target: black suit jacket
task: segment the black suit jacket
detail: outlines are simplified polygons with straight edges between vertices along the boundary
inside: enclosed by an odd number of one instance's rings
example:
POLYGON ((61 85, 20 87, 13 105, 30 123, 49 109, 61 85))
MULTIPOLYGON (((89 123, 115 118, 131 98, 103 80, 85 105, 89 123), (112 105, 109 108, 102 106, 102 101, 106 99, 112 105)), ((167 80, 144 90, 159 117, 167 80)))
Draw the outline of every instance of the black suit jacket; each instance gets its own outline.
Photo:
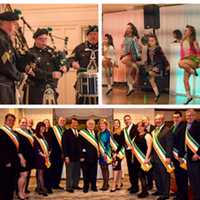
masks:
MULTIPOLYGON (((133 124, 132 125, 132 126, 130 130, 129 134, 131 141, 137 134, 137 125, 133 124)), ((121 133, 122 137, 122 142, 123 146, 127 149, 127 145, 125 139, 124 132, 124 128, 121 133)))
MULTIPOLYGON (((173 143, 173 136, 170 130, 170 128, 168 128, 165 124, 160 131, 160 133, 158 135, 158 140, 165 151, 166 153, 166 157, 172 159, 173 143)), ((153 161, 160 161, 160 160, 156 152, 154 150, 153 153, 152 157, 153 161)))
MULTIPOLYGON (((200 132, 199 134, 200 128, 200 121, 195 120, 195 122, 194 120, 189 130, 189 132, 190 134, 197 143, 200 144, 200 132)), ((194 154, 187 146, 187 152, 188 160, 191 161, 192 161, 192 157, 194 154)), ((200 157, 200 147, 197 152, 197 153, 200 157)))
POLYGON ((172 126, 171 130, 173 137, 173 147, 177 149, 178 151, 179 158, 180 157, 184 157, 186 153, 185 148, 185 134, 186 124, 185 122, 181 122, 181 124, 180 122, 173 133, 173 128, 172 126))
MULTIPOLYGON (((92 163, 97 162, 98 158, 98 154, 96 148, 84 138, 80 135, 80 140, 81 154, 81 158, 84 158, 85 160, 85 162, 89 162, 92 163)), ((98 137, 97 133, 95 133, 95 137, 98 142, 98 137)))
POLYGON ((69 157, 70 161, 79 161, 80 159, 80 140, 78 135, 78 137, 74 135, 74 133, 72 129, 70 128, 64 131, 66 132, 63 133, 62 140, 62 146, 64 157, 69 157))
POLYGON ((150 129, 146 131, 151 134, 152 132, 155 128, 155 126, 151 124, 150 125, 150 129))
POLYGON ((11 164, 11 168, 17 170, 19 166, 19 159, 17 150, 15 145, 9 137, 4 131, 0 129, 0 168, 3 169, 5 168, 7 164, 11 164))

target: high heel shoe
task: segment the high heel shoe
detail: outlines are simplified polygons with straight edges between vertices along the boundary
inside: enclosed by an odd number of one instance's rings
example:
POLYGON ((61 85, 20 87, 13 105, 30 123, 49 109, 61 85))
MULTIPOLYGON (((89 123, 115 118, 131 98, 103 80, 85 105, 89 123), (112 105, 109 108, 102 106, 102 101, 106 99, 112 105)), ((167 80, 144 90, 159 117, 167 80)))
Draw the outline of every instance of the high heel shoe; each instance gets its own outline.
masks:
POLYGON ((193 97, 189 97, 191 98, 188 98, 186 102, 183 104, 185 105, 189 104, 193 99, 193 97))
POLYGON ((114 192, 118 189, 115 188, 113 189, 111 189, 110 192, 114 192))
POLYGON ((154 99, 155 103, 157 103, 160 97, 160 94, 159 94, 156 96, 155 97, 154 99))

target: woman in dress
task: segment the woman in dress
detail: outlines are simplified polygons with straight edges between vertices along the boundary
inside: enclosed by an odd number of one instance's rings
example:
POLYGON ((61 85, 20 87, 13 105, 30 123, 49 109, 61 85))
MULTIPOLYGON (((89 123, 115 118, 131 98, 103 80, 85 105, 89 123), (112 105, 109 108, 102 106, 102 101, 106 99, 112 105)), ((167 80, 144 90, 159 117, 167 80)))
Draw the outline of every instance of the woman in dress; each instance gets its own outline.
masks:
POLYGON ((139 35, 137 29, 132 23, 128 23, 127 26, 124 36, 122 47, 123 52, 120 58, 121 62, 126 65, 126 75, 128 87, 128 91, 127 96, 131 95, 133 92, 133 85, 137 83, 138 75, 139 71, 137 66, 136 63, 140 58, 140 54, 139 35))
POLYGON ((120 120, 119 119, 115 119, 113 122, 113 135, 112 135, 117 147, 116 150, 112 150, 113 168, 113 179, 111 192, 115 192, 116 190, 120 190, 123 184, 122 183, 122 169, 121 164, 123 157, 120 157, 119 154, 120 151, 123 151, 123 138, 122 133, 120 120))
POLYGON ((199 76, 198 75, 196 69, 199 68, 200 64, 200 50, 198 42, 196 39, 196 31, 194 27, 189 25, 187 25, 185 30, 183 38, 181 42, 181 51, 180 53, 181 59, 179 63, 179 67, 183 69, 184 69, 184 85, 186 93, 187 99, 188 100, 184 103, 187 104, 193 100, 193 98, 191 94, 190 87, 189 79, 191 75, 199 76))
POLYGON ((115 51, 113 41, 112 35, 108 34, 105 34, 103 42, 103 59, 102 63, 105 70, 105 74, 108 88, 106 94, 107 95, 109 95, 111 91, 112 93, 113 76, 113 67, 116 66, 116 62, 115 51))
POLYGON ((40 195, 47 196, 48 196, 47 191, 45 187, 44 180, 44 170, 50 167, 49 154, 48 148, 48 144, 43 135, 45 131, 45 125, 43 122, 39 122, 36 127, 34 139, 34 143, 35 161, 36 174, 37 182, 37 191, 40 195))
POLYGON ((98 137, 98 141, 100 152, 100 156, 99 161, 102 173, 103 179, 103 185, 101 189, 101 190, 105 191, 109 189, 109 172, 108 165, 112 163, 111 151, 110 140, 111 133, 110 132, 108 129, 108 121, 105 119, 101 119, 99 122, 99 127, 100 131, 98 137))
POLYGON ((160 46, 157 38, 156 35, 152 34, 149 34, 148 36, 148 40, 147 59, 147 72, 149 77, 149 81, 153 90, 155 94, 155 102, 159 102, 158 101, 160 97, 160 94, 158 86, 156 82, 156 77, 161 76, 164 78, 164 77, 166 73, 169 69, 169 63, 163 52, 161 47, 160 46))
MULTIPOLYGON (((143 122, 139 122, 137 125, 137 129, 138 133, 135 137, 132 142, 138 147, 139 151, 141 151, 145 158, 144 163, 145 164, 149 164, 150 162, 150 156, 152 148, 152 138, 150 134, 146 132, 145 125, 143 122)), ((143 167, 142 169, 142 166, 138 159, 138 158, 134 153, 134 172, 135 176, 139 176, 137 177, 139 178, 141 183, 142 189, 141 193, 138 194, 138 198, 145 198, 147 195, 148 197, 147 184, 147 176, 146 178, 147 172, 143 167)))

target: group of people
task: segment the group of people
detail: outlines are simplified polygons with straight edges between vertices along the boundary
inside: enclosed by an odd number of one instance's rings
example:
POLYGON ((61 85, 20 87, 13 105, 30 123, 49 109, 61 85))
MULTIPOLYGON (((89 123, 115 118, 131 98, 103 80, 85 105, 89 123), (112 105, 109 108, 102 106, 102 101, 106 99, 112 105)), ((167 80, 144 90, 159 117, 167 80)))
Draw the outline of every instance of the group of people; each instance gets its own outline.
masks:
POLYGON ((0 199, 12 199, 14 191, 16 191, 19 199, 26 199, 29 191, 28 188, 31 170, 36 168, 36 175, 37 185, 35 190, 38 194, 46 196, 53 193, 53 189, 63 190, 60 183, 63 166, 64 162, 66 166, 66 191, 72 193, 76 190, 82 190, 86 194, 90 189, 97 193, 97 167, 99 162, 101 169, 103 180, 102 186, 99 190, 106 191, 110 188, 110 192, 114 192, 121 189, 123 185, 122 178, 122 168, 121 163, 124 158, 126 159, 130 184, 129 193, 138 194, 138 198, 143 198, 147 197, 155 182, 156 192, 151 194, 157 196, 159 200, 169 199, 170 193, 170 177, 173 172, 175 176, 177 190, 174 199, 179 200, 185 200, 189 199, 188 189, 190 184, 193 200, 200 200, 199 186, 200 182, 200 138, 198 132, 200 126, 200 122, 197 120, 196 111, 191 109, 185 111, 185 121, 181 112, 175 111, 172 117, 173 125, 169 127, 165 120, 164 114, 156 114, 154 121, 154 125, 150 124, 150 117, 144 117, 136 124, 133 123, 130 115, 124 115, 124 120, 125 128, 121 129, 121 123, 119 119, 114 119, 111 127, 107 119, 100 119, 97 124, 94 119, 87 119, 85 129, 79 130, 79 123, 77 118, 71 118, 70 128, 65 129, 66 119, 62 117, 58 117, 58 121, 55 126, 51 126, 48 119, 38 122, 35 129, 32 128, 33 124, 32 121, 25 118, 20 119, 18 128, 13 128, 16 120, 14 115, 9 113, 5 117, 4 125, 0 127, 0 199), (113 171, 113 178, 111 188, 109 185, 109 165, 112 165, 113 171), (81 188, 79 182, 81 169, 83 177, 83 188, 81 188))
MULTIPOLYGON (((158 77, 165 79, 169 71, 170 65, 163 51, 159 44, 156 34, 151 33, 147 34, 140 38, 137 29, 134 24, 128 22, 125 32, 122 45, 121 46, 121 55, 119 61, 120 62, 126 65, 126 77, 128 88, 127 96, 131 95, 134 91, 134 88, 138 83, 140 69, 144 68, 150 84, 154 92, 155 96, 155 103, 159 100, 160 95, 160 91, 159 84, 157 78, 158 77)), ((180 68, 184 69, 184 83, 187 100, 185 104, 189 103, 193 100, 190 89, 189 79, 192 74, 198 77, 198 74, 196 70, 199 66, 200 58, 200 52, 199 45, 196 38, 196 31, 194 27, 190 25, 187 25, 183 37, 180 30, 174 30, 173 34, 176 43, 180 43, 180 62, 176 64, 178 64, 180 68)), ((105 74, 108 87, 106 94, 108 95, 112 92, 113 78, 113 68, 118 66, 118 61, 116 57, 113 41, 112 35, 107 33, 104 35, 103 48, 103 66, 105 70, 105 74)))
MULTIPOLYGON (((25 42, 23 34, 18 34, 19 28, 18 20, 20 19, 19 14, 14 11, 7 11, 0 14, 0 67, 1 65, 0 74, 0 90, 1 88, 0 101, 1 104, 14 104, 18 103, 27 104, 56 104, 59 95, 57 89, 58 81, 64 73, 68 71, 70 67, 76 69, 78 74, 82 72, 88 72, 92 66, 97 74, 98 69, 98 26, 94 25, 88 27, 86 34, 86 41, 75 47, 70 57, 66 55, 65 51, 61 52, 56 50, 54 44, 54 48, 48 46, 48 41, 51 31, 46 28, 39 28, 33 33, 34 45, 33 47, 22 51, 22 49, 17 49, 14 45, 16 38, 23 41, 23 46, 25 42)), ((75 88, 77 93, 76 96, 76 104, 93 104, 99 102, 96 99, 89 102, 88 97, 89 94, 80 94, 80 88, 75 88)), ((88 81, 86 87, 94 87, 88 81)))

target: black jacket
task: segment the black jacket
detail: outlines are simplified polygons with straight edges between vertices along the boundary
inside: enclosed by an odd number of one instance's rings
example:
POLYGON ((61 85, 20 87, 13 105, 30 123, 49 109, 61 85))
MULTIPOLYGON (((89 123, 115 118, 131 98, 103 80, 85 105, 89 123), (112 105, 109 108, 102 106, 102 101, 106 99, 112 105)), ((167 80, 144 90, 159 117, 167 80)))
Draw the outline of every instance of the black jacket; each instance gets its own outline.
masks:
MULTIPOLYGON (((98 158, 98 154, 96 148, 84 138, 80 135, 80 140, 81 154, 81 158, 84 158, 85 160, 85 162, 93 163, 97 162, 98 158)), ((98 142, 98 137, 97 133, 95 133, 95 137, 98 142)))
POLYGON ((72 129, 70 128, 64 131, 66 132, 63 133, 62 140, 62 146, 64 157, 65 159, 65 157, 69 157, 70 161, 79 161, 80 159, 80 140, 78 135, 78 137, 74 135, 74 133, 72 129))
POLYGON ((11 168, 15 170, 17 170, 19 167, 19 161, 18 152, 15 145, 9 137, 4 131, 0 129, 0 168, 3 169, 5 168, 7 164, 11 164, 11 168))
MULTIPOLYGON (((170 130, 170 128, 168 128, 165 124, 160 131, 160 133, 158 135, 158 140, 161 145, 165 151, 166 153, 166 157, 172 159, 173 157, 172 150, 173 152, 173 136, 170 130)), ((160 160, 157 154, 154 149, 152 156, 153 161, 158 161, 160 160)))
MULTIPOLYGON (((194 121, 193 122, 190 129, 189 128, 189 132, 190 134, 197 143, 200 144, 200 132, 199 134, 200 128, 200 122, 196 120, 194 121)), ((192 161, 192 157, 194 154, 188 147, 187 145, 187 156, 189 161, 192 161)), ((197 153, 200 157, 200 147, 197 152, 197 153)), ((200 162, 199 160, 198 162, 200 162)))
POLYGON ((173 147, 177 149, 178 151, 178 156, 182 158, 184 157, 186 153, 185 148, 185 134, 186 124, 185 122, 181 122, 176 128, 174 132, 173 133, 173 128, 172 126, 171 130, 173 137, 173 147))

